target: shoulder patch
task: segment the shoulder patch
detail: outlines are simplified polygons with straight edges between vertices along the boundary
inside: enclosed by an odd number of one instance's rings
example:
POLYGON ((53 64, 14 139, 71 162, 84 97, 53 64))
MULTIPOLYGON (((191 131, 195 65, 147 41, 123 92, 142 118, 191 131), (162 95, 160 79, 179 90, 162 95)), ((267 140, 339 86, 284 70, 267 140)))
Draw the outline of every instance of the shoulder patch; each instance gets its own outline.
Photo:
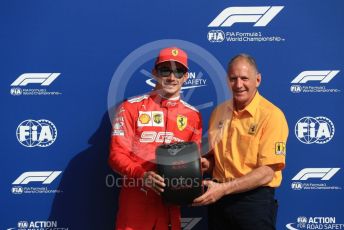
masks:
POLYGON ((143 96, 138 96, 130 98, 127 100, 129 103, 133 103, 140 102, 143 100, 148 98, 150 96, 148 95, 141 95, 143 96))
POLYGON ((197 109, 186 102, 182 100, 180 100, 183 104, 185 106, 197 112, 199 112, 197 109))

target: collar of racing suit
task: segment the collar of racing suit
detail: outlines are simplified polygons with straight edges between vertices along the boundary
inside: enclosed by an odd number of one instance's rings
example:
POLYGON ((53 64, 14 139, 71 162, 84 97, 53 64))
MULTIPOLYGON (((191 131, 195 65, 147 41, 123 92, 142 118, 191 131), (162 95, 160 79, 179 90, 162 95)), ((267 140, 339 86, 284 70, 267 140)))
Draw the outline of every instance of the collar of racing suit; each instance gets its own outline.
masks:
POLYGON ((170 108, 172 108, 177 107, 180 101, 180 96, 172 98, 166 98, 160 95, 161 94, 157 94, 153 96, 155 101, 159 104, 161 104, 161 107, 170 108))

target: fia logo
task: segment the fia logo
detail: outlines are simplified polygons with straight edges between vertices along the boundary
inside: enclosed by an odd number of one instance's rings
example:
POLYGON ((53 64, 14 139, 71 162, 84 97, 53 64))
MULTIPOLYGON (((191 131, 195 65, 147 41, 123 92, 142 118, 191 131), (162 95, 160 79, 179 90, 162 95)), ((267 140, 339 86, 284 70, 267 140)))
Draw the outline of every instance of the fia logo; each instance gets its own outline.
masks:
POLYGON ((298 93, 302 92, 302 87, 299 85, 293 85, 290 87, 290 91, 293 93, 298 93))
POLYGON ((11 95, 16 96, 18 96, 22 95, 22 89, 18 87, 12 87, 10 91, 11 95))
POLYGON ((43 119, 39 120, 35 121, 37 120, 28 119, 20 123, 17 128, 16 133, 17 139, 19 143, 26 147, 47 147, 53 144, 57 137, 57 131, 56 127, 51 121, 43 119))
POLYGON ((22 194, 23 192, 23 187, 19 186, 13 186, 11 190, 12 192, 12 194, 22 194))
POLYGON ((20 228, 28 228, 29 227, 29 223, 26 221, 19 221, 17 225, 19 229, 20 228))
POLYGON ((308 221, 307 217, 301 216, 297 218, 297 222, 300 224, 306 224, 308 221))
POLYGON ((298 140, 305 144, 314 144, 312 143, 320 144, 324 144, 328 142, 332 139, 334 135, 335 129, 334 125, 332 121, 326 117, 321 116, 319 117, 311 117, 307 116, 302 118, 296 123, 295 128, 295 134, 298 140))
POLYGON ((302 183, 298 182, 294 182, 291 184, 291 188, 294 190, 301 190, 302 188, 302 183))
POLYGON ((210 42, 220 42, 224 41, 225 37, 225 33, 221 30, 210 30, 208 33, 207 37, 210 42))

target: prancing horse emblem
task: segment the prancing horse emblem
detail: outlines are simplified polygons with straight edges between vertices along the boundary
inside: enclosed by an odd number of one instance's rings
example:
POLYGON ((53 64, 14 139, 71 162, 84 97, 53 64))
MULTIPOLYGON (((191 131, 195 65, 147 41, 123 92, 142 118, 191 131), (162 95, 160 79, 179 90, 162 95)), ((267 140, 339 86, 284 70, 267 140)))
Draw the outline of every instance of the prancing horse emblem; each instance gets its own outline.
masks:
POLYGON ((178 115, 177 118, 177 126, 180 131, 183 131, 187 125, 187 117, 180 115, 178 115))

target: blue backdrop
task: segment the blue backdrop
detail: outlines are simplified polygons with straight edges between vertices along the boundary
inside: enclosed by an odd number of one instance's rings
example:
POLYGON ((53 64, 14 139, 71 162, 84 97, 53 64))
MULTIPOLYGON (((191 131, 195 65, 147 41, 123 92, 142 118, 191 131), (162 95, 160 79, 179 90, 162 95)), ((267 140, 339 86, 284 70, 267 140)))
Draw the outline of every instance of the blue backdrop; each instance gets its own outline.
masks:
MULTIPOLYGON (((108 148, 111 126, 110 117, 115 105, 124 98, 151 91, 154 82, 149 75, 159 48, 176 45, 186 50, 190 57, 190 71, 189 80, 183 88, 183 98, 200 109, 203 117, 204 140, 207 136, 208 117, 213 108, 222 101, 231 97, 225 86, 225 72, 227 61, 237 53, 248 53, 256 58, 262 77, 260 93, 282 109, 288 121, 290 131, 287 147, 287 163, 282 184, 277 193, 280 205, 278 216, 278 229, 344 229, 343 198, 343 157, 340 142, 343 138, 343 110, 340 105, 343 100, 344 20, 343 1, 306 0, 294 1, 118 1, 100 0, 66 1, 24 1, 14 0, 0 2, 0 64, 2 117, 0 195, 0 229, 114 229, 118 190, 115 183, 117 177, 107 165, 108 148)), ((182 225, 184 229, 207 229, 206 209, 184 207, 182 225)))

